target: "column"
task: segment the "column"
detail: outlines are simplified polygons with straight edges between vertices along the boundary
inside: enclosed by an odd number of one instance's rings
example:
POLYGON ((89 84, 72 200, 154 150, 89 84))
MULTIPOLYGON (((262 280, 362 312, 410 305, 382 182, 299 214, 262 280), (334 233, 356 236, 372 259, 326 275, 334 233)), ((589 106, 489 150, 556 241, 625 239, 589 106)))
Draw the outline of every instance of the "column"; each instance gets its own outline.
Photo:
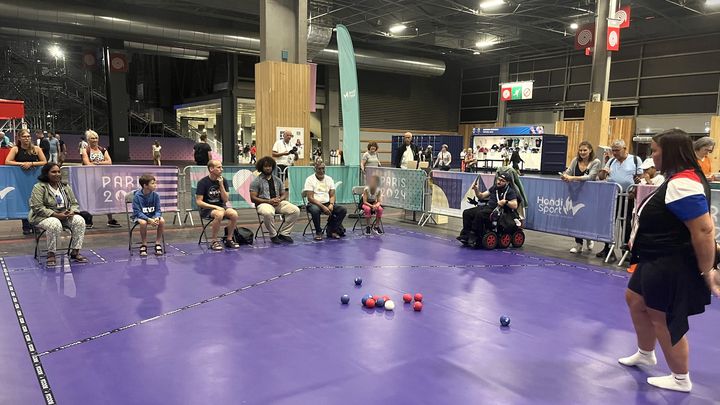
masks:
POLYGON ((339 149, 340 143, 340 111, 341 107, 340 102, 339 77, 339 68, 334 65, 327 65, 326 70, 326 84, 325 89, 326 93, 325 97, 326 103, 323 112, 322 152, 324 161, 328 164, 330 163, 330 156, 329 151, 339 149))
POLYGON ((308 30, 307 23, 308 16, 307 5, 307 0, 260 0, 260 61, 278 61, 303 64, 307 62, 307 34, 308 30))
MULTIPOLYGON (((498 100, 497 119, 496 119, 498 127, 502 127, 506 125, 506 108, 507 102, 502 100, 502 96, 499 90, 498 92, 498 100)), ((499 81, 500 83, 504 83, 509 82, 509 62, 504 62, 500 64, 499 81)))
POLYGON ((106 96, 109 125, 109 153, 115 163, 129 162, 129 133, 128 129, 129 123, 129 95, 127 91, 126 77, 129 60, 123 49, 124 45, 123 41, 113 40, 105 40, 105 44, 103 49, 104 55, 106 82, 106 96))

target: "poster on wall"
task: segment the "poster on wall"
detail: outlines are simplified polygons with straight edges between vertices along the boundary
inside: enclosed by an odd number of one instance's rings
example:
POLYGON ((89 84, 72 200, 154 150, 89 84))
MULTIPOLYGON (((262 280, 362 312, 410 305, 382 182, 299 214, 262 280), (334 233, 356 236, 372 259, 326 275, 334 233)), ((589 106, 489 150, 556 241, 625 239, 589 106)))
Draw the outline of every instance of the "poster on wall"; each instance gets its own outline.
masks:
POLYGON ((290 141, 291 144, 297 147, 297 159, 304 159, 304 128, 288 127, 276 127, 276 140, 282 140, 284 131, 287 130, 291 131, 292 135, 293 135, 290 141))

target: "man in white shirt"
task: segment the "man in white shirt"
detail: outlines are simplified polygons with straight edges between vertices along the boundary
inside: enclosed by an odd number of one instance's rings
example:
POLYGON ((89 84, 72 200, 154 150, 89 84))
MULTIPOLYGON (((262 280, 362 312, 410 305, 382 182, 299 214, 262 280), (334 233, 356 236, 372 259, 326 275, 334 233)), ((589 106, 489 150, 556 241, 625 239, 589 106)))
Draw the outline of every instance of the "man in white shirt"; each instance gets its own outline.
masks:
POLYGON ((329 216, 327 226, 326 232, 328 236, 334 239, 338 239, 345 234, 338 229, 347 213, 346 208, 340 205, 335 206, 335 183, 331 177, 325 175, 325 164, 320 161, 315 166, 315 173, 306 179, 303 190, 308 202, 306 209, 311 215, 315 232, 315 240, 322 240, 323 238, 320 216, 323 213, 329 216))
POLYGON ((272 157, 275 158, 278 167, 282 173, 285 173, 286 168, 293 165, 294 160, 297 158, 297 148, 291 141, 293 135, 291 131, 287 129, 283 131, 283 138, 275 142, 272 149, 272 157))
POLYGON ((643 169, 643 174, 639 184, 644 184, 658 186, 662 184, 665 180, 664 176, 658 173, 655 167, 654 160, 651 158, 647 158, 640 166, 641 169, 643 169))
MULTIPOLYGON (((397 149, 395 153, 394 160, 395 167, 399 168, 408 169, 408 162, 413 161, 419 161, 419 154, 417 146, 412 143, 413 134, 407 131, 403 136, 404 137, 403 144, 397 149)), ((409 167, 412 169, 416 169, 416 167, 409 167)))

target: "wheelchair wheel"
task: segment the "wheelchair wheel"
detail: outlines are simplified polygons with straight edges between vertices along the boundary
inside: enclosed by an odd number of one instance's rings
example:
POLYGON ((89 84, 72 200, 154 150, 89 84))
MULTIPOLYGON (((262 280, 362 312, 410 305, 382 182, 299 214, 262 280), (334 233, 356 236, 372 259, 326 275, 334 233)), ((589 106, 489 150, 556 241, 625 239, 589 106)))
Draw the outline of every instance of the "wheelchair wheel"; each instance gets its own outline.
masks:
POLYGON ((499 236, 498 243, 498 248, 502 249, 506 249, 507 248, 511 245, 512 241, 512 235, 505 233, 503 233, 503 234, 499 236))
POLYGON ((491 231, 485 234, 482 239, 482 244, 483 248, 490 250, 495 249, 498 243, 498 237, 496 233, 491 231))
POLYGON ((513 247, 517 248, 522 247, 525 241, 525 235, 523 231, 521 230, 517 230, 512 236, 512 243, 513 247))

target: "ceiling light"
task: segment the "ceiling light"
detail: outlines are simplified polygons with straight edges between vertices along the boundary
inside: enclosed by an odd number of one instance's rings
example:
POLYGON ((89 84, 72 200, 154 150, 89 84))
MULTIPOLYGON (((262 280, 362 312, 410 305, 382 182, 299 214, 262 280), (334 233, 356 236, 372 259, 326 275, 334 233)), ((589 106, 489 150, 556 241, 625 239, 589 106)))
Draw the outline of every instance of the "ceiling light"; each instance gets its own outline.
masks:
POLYGON ((479 51, 475 51, 474 50, 473 55, 478 55, 481 53, 479 51))
POLYGON ((60 59, 64 58, 64 53, 62 49, 56 44, 55 45, 51 45, 48 49, 51 56, 56 59, 60 59))
POLYGON ((475 43, 475 46, 479 48, 485 48, 491 46, 497 42, 497 40, 495 39, 484 39, 475 43))
POLYGON ((404 31, 407 27, 406 25, 402 24, 395 24, 389 28, 389 31, 394 34, 400 33, 400 32, 404 31))
POLYGON ((483 10, 500 7, 501 6, 505 4, 505 0, 487 0, 480 3, 479 7, 483 10))
POLYGON ((720 0, 706 0, 705 5, 705 6, 710 7, 719 7, 720 5, 720 0))
POLYGON ((578 24, 577 23, 573 23, 571 24, 570 25, 570 29, 575 30, 579 28, 578 24))

